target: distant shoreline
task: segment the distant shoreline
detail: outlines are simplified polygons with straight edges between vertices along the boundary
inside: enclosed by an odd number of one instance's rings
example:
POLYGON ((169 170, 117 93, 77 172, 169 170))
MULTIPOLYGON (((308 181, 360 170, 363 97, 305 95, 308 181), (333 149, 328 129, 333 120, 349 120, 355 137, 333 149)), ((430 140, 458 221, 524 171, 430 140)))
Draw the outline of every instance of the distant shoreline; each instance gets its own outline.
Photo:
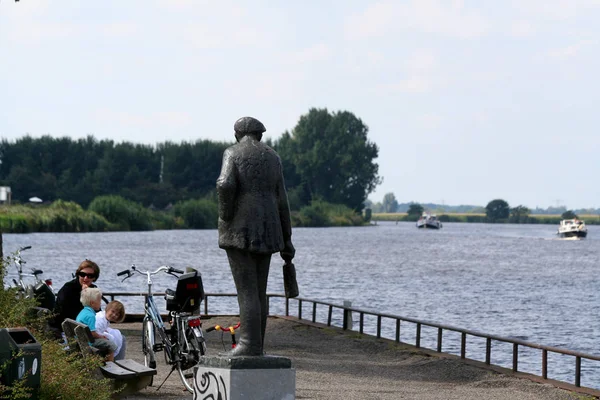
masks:
MULTIPOLYGON (((487 219, 486 214, 482 213, 436 213, 437 217, 443 222, 483 223, 491 223, 487 219)), ((508 220, 498 221, 494 223, 529 224, 553 224, 558 225, 562 219, 561 215, 543 214, 530 214, 521 222, 509 222, 508 220)), ((371 217, 371 221, 416 222, 415 217, 409 218, 407 213, 373 213, 371 217)), ((577 217, 582 220, 588 225, 600 225, 600 215, 590 214, 582 214, 577 217)))

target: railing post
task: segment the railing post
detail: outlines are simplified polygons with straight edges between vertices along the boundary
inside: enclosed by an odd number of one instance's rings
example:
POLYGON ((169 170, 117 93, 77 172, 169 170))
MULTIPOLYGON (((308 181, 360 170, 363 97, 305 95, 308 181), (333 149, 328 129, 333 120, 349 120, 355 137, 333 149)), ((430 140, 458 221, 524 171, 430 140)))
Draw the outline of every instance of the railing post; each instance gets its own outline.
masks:
POLYGON ((488 365, 492 364, 491 363, 491 338, 487 337, 489 338, 486 338, 486 354, 485 363, 488 365))
POLYGON ((517 343, 513 343, 513 366, 512 370, 515 372, 519 371, 518 370, 518 345, 517 343))
POLYGON ((204 315, 207 316, 208 314, 208 296, 206 296, 204 300, 204 315))
POLYGON ((302 320, 302 300, 299 300, 298 303, 298 319, 302 320))
POLYGON ((547 373, 548 355, 548 351, 545 349, 543 349, 542 352, 542 377, 545 379, 547 379, 547 373))
POLYGON ((575 385, 576 387, 580 387, 581 373, 581 358, 580 356, 576 356, 576 362, 575 381, 575 385))
POLYGON ((364 328, 364 314, 362 311, 360 314, 359 331, 360 334, 363 334, 364 328))
POLYGON ((328 315, 327 326, 331 326, 332 318, 332 307, 330 304, 328 311, 328 315))
POLYGON ((400 319, 396 319, 396 342, 400 342, 400 333, 401 323, 400 319))
POLYGON ((267 304, 267 314, 269 317, 270 313, 270 296, 267 296, 266 300, 267 304))
POLYGON ((420 348, 421 334, 421 323, 417 323, 416 326, 416 342, 415 347, 420 348))
POLYGON ((438 328, 437 343, 437 350, 438 352, 442 352, 442 344, 443 334, 443 330, 442 328, 438 328))
POLYGON ((316 317, 317 303, 315 302, 313 302, 312 320, 313 323, 316 322, 316 317))
POLYGON ((466 358, 466 334, 465 332, 461 332, 461 358, 464 359, 466 358))
POLYGON ((381 338, 381 325, 382 319, 381 315, 378 315, 377 318, 377 329, 376 336, 377 338, 381 338))
POLYGON ((352 316, 352 312, 349 310, 345 308, 347 307, 351 308, 352 304, 349 300, 344 300, 343 305, 344 306, 343 327, 344 330, 352 330, 353 326, 352 316))
POLYGON ((290 298, 286 297, 285 306, 285 315, 288 316, 289 316, 289 299, 290 298))

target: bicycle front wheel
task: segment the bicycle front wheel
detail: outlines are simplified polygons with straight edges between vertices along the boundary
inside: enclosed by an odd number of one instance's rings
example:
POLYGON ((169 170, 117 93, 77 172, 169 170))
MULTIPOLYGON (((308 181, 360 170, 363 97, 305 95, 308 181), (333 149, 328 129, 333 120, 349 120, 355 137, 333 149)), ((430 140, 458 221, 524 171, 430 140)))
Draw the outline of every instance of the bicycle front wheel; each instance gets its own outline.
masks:
POLYGON ((188 391, 193 393, 194 381, 194 367, 198 364, 200 357, 205 354, 205 344, 201 329, 197 327, 186 327, 184 333, 185 337, 180 337, 179 350, 180 352, 177 364, 177 370, 184 385, 188 391))
POLYGON ((148 368, 156 369, 156 362, 154 348, 155 342, 155 338, 154 325, 152 321, 148 319, 144 319, 143 323, 142 342, 142 349, 144 354, 145 366, 150 367, 148 368))

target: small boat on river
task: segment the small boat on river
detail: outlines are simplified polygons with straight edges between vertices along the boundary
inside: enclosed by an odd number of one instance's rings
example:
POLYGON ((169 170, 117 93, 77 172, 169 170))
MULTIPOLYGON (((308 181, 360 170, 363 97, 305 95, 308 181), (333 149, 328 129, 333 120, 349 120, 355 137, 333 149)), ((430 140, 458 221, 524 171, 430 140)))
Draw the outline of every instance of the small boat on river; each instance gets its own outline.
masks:
POLYGON ((416 227, 418 228, 429 229, 438 229, 442 228, 442 224, 439 220, 435 214, 432 214, 425 212, 423 214, 416 223, 416 227))
POLYGON ((576 219, 567 219, 561 221, 557 233, 558 236, 562 238, 585 238, 587 235, 587 229, 584 221, 576 219))

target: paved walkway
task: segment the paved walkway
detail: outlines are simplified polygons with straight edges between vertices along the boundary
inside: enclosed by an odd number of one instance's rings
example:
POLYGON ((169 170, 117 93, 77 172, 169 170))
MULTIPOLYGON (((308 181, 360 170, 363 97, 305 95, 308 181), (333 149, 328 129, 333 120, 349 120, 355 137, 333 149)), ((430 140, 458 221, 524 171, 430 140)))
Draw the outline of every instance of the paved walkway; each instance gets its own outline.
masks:
MULTIPOLYGON (((557 388, 545 383, 539 383, 467 364, 452 356, 442 356, 433 352, 417 350, 413 347, 338 329, 300 323, 291 319, 271 318, 268 323, 265 349, 267 353, 290 358, 296 371, 296 399, 336 400, 343 399, 353 400, 392 399, 444 400, 578 400, 595 398, 557 388)), ((154 386, 126 399, 191 399, 192 395, 184 390, 175 371, 158 392, 154 386)), ((113 324, 126 334, 128 342, 127 357, 143 363, 141 348, 141 323, 113 324)), ((222 352, 221 333, 214 331, 206 334, 210 354, 222 352)), ((236 322, 234 318, 219 317, 203 321, 204 328, 215 324, 230 325, 236 322)), ((164 380, 169 370, 159 356, 155 386, 164 380)), ((225 347, 229 346, 230 339, 227 335, 223 338, 225 347)))

